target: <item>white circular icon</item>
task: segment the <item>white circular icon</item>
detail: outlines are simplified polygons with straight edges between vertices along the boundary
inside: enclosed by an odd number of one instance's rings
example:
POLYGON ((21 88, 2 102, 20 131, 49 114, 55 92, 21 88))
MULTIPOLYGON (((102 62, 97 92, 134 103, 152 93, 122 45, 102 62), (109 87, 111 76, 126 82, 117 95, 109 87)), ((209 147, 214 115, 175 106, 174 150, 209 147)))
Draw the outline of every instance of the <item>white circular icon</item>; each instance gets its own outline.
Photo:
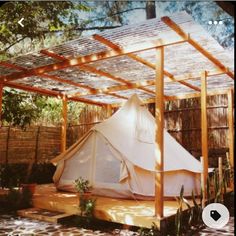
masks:
POLYGON ((227 208, 222 204, 218 203, 214 203, 207 205, 204 209, 203 208, 202 217, 204 224, 211 228, 219 229, 223 227, 228 223, 229 219, 229 212, 227 208))

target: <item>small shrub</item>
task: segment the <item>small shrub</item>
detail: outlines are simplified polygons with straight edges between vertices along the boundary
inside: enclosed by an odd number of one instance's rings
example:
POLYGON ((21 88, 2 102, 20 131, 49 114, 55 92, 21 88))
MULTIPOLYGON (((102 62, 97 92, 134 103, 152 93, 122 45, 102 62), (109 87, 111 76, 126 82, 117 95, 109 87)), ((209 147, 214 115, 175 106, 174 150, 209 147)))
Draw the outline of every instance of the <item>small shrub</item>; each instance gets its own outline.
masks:
POLYGON ((76 179, 74 183, 75 185, 76 190, 79 192, 80 199, 79 206, 81 214, 81 216, 85 216, 92 219, 94 211, 96 202, 96 199, 89 198, 86 194, 91 188, 89 181, 82 178, 83 177, 78 177, 80 178, 76 179))
POLYGON ((86 180, 81 177, 79 177, 79 178, 75 180, 75 187, 78 192, 82 194, 89 191, 91 187, 88 180, 86 180))
POLYGON ((79 207, 81 212, 81 216, 85 216, 90 218, 93 217, 94 213, 95 206, 96 202, 96 199, 94 199, 88 198, 90 199, 85 198, 82 196, 81 195, 80 200, 79 207))
POLYGON ((159 230, 158 229, 157 225, 153 222, 151 228, 151 229, 144 228, 140 228, 138 231, 139 235, 142 236, 160 236, 161 234, 159 230))

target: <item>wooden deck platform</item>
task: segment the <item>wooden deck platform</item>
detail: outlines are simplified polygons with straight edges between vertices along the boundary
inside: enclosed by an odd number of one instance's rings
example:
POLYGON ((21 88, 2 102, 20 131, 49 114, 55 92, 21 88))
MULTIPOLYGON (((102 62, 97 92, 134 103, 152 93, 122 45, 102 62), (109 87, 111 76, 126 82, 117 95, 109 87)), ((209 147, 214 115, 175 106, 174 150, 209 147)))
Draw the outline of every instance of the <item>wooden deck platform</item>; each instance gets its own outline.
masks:
POLYGON ((48 222, 57 223, 61 220, 65 220, 63 219, 68 218, 72 215, 64 213, 63 212, 49 211, 45 209, 31 208, 26 209, 18 210, 17 213, 20 216, 29 218, 39 220, 48 222))
MULTIPOLYGON (((145 227, 150 228, 154 222, 158 228, 162 228, 162 225, 165 225, 168 219, 173 218, 176 213, 178 206, 177 202, 174 200, 164 201, 164 218, 158 220, 154 215, 154 201, 129 200, 108 198, 109 197, 92 196, 97 199, 96 203, 95 212, 95 217, 99 219, 123 224, 141 227, 145 227)), ((67 214, 79 214, 80 212, 78 205, 79 203, 79 199, 76 193, 72 193, 57 191, 53 184, 47 185, 38 185, 35 193, 33 199, 33 207, 40 208, 55 211, 63 212, 67 214)), ((190 201, 191 205, 193 203, 190 201)))

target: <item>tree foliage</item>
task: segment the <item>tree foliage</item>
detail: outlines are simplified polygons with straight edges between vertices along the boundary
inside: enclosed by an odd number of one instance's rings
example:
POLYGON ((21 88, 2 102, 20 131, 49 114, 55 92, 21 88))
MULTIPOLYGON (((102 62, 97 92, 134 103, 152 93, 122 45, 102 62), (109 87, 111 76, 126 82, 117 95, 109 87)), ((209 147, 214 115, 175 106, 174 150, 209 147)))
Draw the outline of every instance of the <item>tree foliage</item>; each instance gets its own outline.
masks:
POLYGON ((40 96, 23 92, 19 92, 15 90, 4 90, 3 95, 3 111, 2 116, 3 124, 5 123, 10 124, 14 126, 21 126, 19 127, 24 128, 28 125, 29 125, 38 118, 41 109, 39 100, 40 100, 40 96))
MULTIPOLYGON (((20 126, 23 129, 32 124, 49 125, 61 125, 62 109, 62 103, 61 99, 54 98, 50 97, 46 97, 41 95, 23 92, 11 89, 12 90, 4 90, 3 97, 3 107, 2 120, 4 125, 20 126)), ((68 102, 68 124, 77 124, 78 122, 81 111, 85 108, 85 104, 76 102, 68 102)))
POLYGON ((41 1, 18 1, 14 2, 9 2, 3 5, 0 9, 0 51, 3 58, 8 56, 13 53, 10 49, 13 46, 29 38, 31 43, 33 43, 36 41, 43 41, 46 36, 50 37, 50 34, 59 30, 64 31, 63 35, 56 35, 57 37, 66 38, 72 38, 73 31, 68 30, 69 28, 83 24, 83 20, 79 17, 81 13, 90 11, 90 9, 87 5, 85 1, 74 2, 68 1, 55 2, 47 1, 49 2, 41 1), (22 18, 26 19, 23 21, 24 27, 21 27, 17 22, 22 18))

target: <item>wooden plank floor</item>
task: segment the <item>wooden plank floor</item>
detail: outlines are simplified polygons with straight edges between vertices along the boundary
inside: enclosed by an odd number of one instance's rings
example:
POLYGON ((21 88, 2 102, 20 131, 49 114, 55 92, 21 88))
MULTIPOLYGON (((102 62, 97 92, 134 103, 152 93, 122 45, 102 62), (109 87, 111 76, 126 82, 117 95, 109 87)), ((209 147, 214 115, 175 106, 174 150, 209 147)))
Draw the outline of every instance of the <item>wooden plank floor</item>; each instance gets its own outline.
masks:
MULTIPOLYGON (((108 198, 106 197, 94 196, 97 200, 95 210, 95 217, 99 219, 128 225, 132 225, 142 227, 146 227, 150 228, 153 222, 160 228, 161 221, 154 217, 154 201, 129 200, 108 198)), ((50 210, 62 212, 69 214, 79 214, 79 210, 78 206, 79 202, 79 199, 76 193, 72 193, 57 191, 53 184, 48 185, 38 185, 35 193, 33 199, 33 203, 34 207, 50 210)), ((174 200, 164 201, 164 218, 166 218, 175 215, 178 207, 178 203, 174 200)), ((190 201, 191 205, 193 203, 190 201)))

